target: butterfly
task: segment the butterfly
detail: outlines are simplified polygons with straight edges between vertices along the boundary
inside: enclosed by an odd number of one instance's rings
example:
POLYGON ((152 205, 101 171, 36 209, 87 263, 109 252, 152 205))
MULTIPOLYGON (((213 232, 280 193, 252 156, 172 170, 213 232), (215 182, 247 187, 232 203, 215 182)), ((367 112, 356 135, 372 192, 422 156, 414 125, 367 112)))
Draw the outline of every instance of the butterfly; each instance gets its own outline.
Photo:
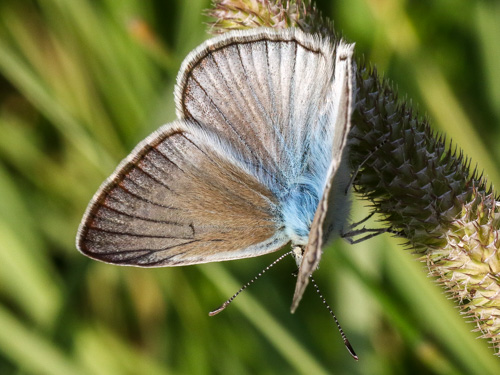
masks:
POLYGON ((296 28, 282 29, 257 28, 248 30, 229 32, 205 42, 189 54, 181 65, 175 90, 177 120, 162 126, 135 147, 97 191, 88 206, 78 230, 77 247, 85 256, 112 264, 145 267, 179 266, 252 257, 270 253, 290 245, 299 268, 291 310, 296 311, 311 274, 318 266, 325 243, 342 229, 348 215, 349 203, 345 190, 349 180, 347 161, 347 140, 355 98, 353 45, 343 41, 306 33, 296 28))

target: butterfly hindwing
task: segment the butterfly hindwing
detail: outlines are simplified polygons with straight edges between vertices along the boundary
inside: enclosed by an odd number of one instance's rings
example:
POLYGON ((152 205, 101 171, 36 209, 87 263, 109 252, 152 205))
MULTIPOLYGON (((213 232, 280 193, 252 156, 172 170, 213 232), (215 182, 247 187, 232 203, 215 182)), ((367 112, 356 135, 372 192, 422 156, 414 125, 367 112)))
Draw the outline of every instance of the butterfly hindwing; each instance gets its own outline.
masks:
POLYGON ((276 201, 272 193, 233 159, 231 146, 223 140, 185 121, 178 121, 164 126, 140 143, 136 148, 120 165, 112 176, 103 184, 90 203, 79 230, 77 246, 85 254, 95 259, 117 264, 143 266, 173 266, 250 257, 277 250, 288 242, 276 217, 276 201))

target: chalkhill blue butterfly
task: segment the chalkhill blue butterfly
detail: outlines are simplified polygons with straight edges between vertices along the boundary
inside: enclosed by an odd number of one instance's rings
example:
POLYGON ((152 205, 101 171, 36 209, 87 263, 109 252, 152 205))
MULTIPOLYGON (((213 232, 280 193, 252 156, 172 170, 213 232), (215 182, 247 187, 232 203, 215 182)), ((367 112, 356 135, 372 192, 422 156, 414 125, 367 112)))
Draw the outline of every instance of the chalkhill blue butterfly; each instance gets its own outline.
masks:
POLYGON ((355 93, 353 45, 293 29, 281 30, 259 28, 243 31, 235 31, 210 39, 190 53, 181 66, 175 90, 177 120, 163 126, 140 143, 101 186, 89 204, 78 231, 77 246, 82 253, 94 259, 114 264, 144 267, 178 266, 259 256, 291 245, 299 269, 291 311, 296 309, 312 272, 317 268, 325 242, 340 231, 346 220, 349 204, 345 191, 350 179, 345 154, 355 93))

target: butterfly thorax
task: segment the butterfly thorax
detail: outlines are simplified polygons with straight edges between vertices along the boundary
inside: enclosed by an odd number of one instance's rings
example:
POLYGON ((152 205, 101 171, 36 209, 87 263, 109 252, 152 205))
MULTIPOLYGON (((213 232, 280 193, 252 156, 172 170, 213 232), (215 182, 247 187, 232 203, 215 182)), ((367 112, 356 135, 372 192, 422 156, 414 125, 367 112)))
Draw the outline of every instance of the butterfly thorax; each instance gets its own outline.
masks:
MULTIPOLYGON (((305 248, 309 240, 309 235, 315 214, 324 189, 325 182, 321 175, 317 170, 316 173, 308 173, 301 177, 299 182, 292 184, 281 200, 283 205, 282 216, 286 233, 291 242, 293 247, 301 247, 305 248)), ((333 184, 328 202, 328 211, 323 226, 324 242, 328 241, 333 233, 339 233, 344 225, 347 219, 350 206, 350 202, 345 192, 346 188, 349 183, 349 171, 344 158, 333 180, 333 184)))
POLYGON ((310 179, 304 178, 303 182, 292 185, 289 191, 283 199, 284 203, 283 215, 285 222, 286 233, 294 245, 301 245, 305 246, 307 244, 312 222, 319 202, 321 185, 319 182, 311 178, 310 179))

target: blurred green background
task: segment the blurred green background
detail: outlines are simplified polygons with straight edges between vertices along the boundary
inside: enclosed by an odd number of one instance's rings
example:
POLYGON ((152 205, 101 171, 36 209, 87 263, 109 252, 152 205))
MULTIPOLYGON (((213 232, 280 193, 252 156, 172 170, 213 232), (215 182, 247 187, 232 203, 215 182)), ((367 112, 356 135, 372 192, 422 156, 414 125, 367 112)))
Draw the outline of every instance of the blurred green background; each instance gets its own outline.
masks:
MULTIPOLYGON (((111 266, 87 259, 75 250, 74 239, 81 216, 96 189, 134 145, 160 125, 174 119, 173 87, 179 65, 188 52, 207 38, 204 11, 211 4, 205 0, 1 0, 0 5, 0 374, 327 374, 500 374, 500 362, 484 340, 479 340, 440 287, 427 277, 424 266, 396 240, 384 235, 354 246, 338 241, 326 251, 315 277, 361 359, 357 363, 350 358, 330 316, 310 287, 295 316, 288 313, 294 286, 294 261, 290 258, 279 264, 221 314, 211 318, 206 315, 276 258, 275 254, 247 260, 171 269, 140 269, 111 266)), ((322 0, 317 5, 369 61, 394 82, 402 97, 411 98, 421 114, 430 116, 434 128, 446 133, 484 170, 494 184, 500 186, 498 163, 500 159, 500 2, 460 0, 322 0)), ((357 221, 366 215, 365 202, 355 201, 352 218, 357 221)))

